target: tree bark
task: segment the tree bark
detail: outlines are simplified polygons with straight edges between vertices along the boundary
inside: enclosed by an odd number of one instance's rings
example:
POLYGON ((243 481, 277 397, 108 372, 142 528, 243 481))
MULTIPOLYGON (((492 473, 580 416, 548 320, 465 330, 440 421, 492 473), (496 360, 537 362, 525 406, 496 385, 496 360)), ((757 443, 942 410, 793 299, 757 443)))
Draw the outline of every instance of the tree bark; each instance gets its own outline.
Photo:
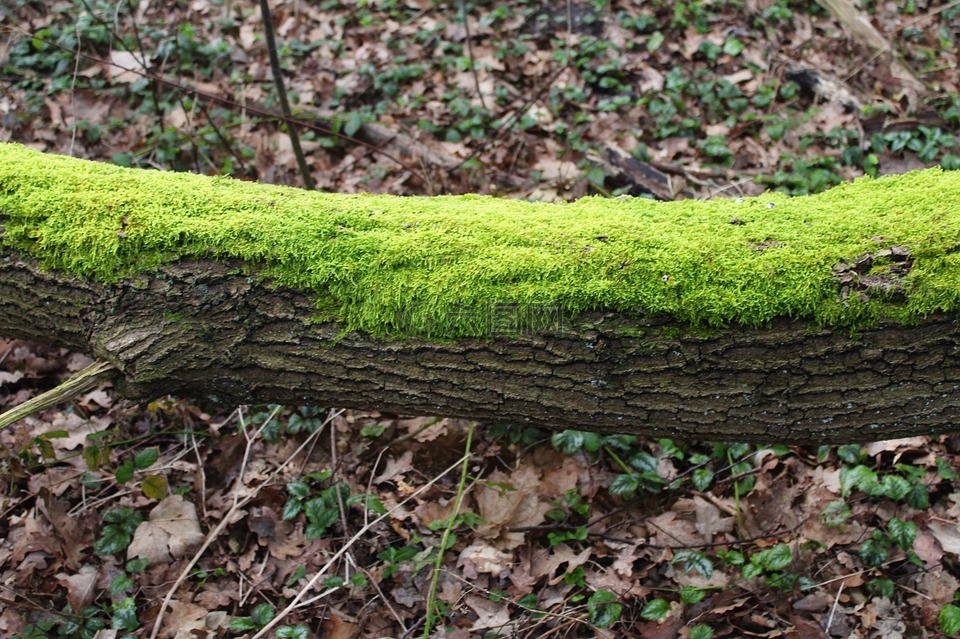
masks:
POLYGON ((161 267, 156 273, 107 285, 39 268, 36 262, 5 248, 0 255, 0 334, 69 347, 105 359, 123 373, 115 383, 120 396, 145 400, 167 394, 232 403, 279 403, 374 408, 403 413, 447 415, 519 424, 703 440, 717 439, 793 443, 836 443, 939 433, 955 429, 960 420, 956 391, 960 385, 960 330, 954 316, 931 316, 917 326, 883 325, 852 338, 848 331, 817 330, 784 318, 761 328, 740 327, 699 334, 667 321, 634 321, 612 313, 565 318, 553 330, 482 340, 375 339, 343 331, 338 323, 315 323, 313 300, 300 292, 254 283, 236 263, 188 262, 161 267))

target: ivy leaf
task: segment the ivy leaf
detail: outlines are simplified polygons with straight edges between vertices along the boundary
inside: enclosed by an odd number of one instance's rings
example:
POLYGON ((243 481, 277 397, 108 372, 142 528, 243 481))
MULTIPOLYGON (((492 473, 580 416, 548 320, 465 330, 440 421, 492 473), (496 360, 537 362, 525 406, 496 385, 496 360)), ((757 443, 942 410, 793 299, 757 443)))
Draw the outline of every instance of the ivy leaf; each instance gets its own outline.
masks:
POLYGON ((857 464, 862 460, 862 449, 861 445, 851 444, 839 446, 837 449, 837 454, 840 459, 847 463, 852 465, 857 464))
POLYGON ((296 499, 289 499, 285 504, 282 513, 282 520, 290 520, 296 517, 302 511, 302 502, 296 499))
POLYGON ((782 543, 759 553, 750 558, 764 569, 768 571, 779 571, 788 567, 793 561, 793 555, 788 545, 782 543))
POLYGON ((590 623, 599 628, 608 628, 619 619, 622 612, 622 606, 619 602, 617 597, 611 592, 607 590, 598 590, 588 599, 587 606, 590 623))
POLYGON ((689 572, 695 570, 704 577, 708 579, 712 577, 714 570, 713 562, 702 553, 688 549, 682 549, 676 553, 671 563, 683 563, 685 572, 689 572))
POLYGON ((133 461, 126 460, 118 467, 115 476, 117 482, 122 484, 131 480, 135 469, 133 461))
POLYGON ((938 615, 938 620, 941 631, 947 636, 951 636, 960 632, 960 608, 952 604, 948 604, 942 607, 938 615))
POLYGON ((579 452, 583 446, 584 440, 584 434, 582 431, 570 430, 565 430, 552 435, 551 442, 554 448, 565 455, 572 456, 579 452))
POLYGON ((255 622, 249 617, 233 617, 229 624, 229 630, 237 632, 242 632, 259 629, 255 622))
POLYGON ((277 629, 276 633, 277 639, 308 639, 309 633, 309 629, 303 625, 298 625, 296 626, 282 626, 277 629))
POLYGON ((668 602, 661 598, 655 598, 647 603, 640 612, 642 618, 648 621, 658 621, 664 618, 669 613, 670 607, 668 602))
POLYGON ((711 639, 714 635, 713 629, 709 625, 703 624, 699 624, 691 628, 690 635, 689 634, 690 639, 711 639))
POLYGON ((902 500, 909 494, 911 487, 910 483, 904 478, 897 475, 888 475, 883 478, 881 485, 883 489, 883 493, 889 498, 898 501, 902 500))
POLYGON ((355 135, 363 125, 363 119, 361 113, 352 110, 348 115, 345 123, 344 124, 344 133, 349 136, 355 135))
POLYGON ((917 527, 913 522, 907 521, 903 521, 897 518, 892 518, 888 525, 888 531, 892 540, 901 548, 905 550, 911 549, 917 534, 917 527))
POLYGON ((96 554, 103 556, 115 555, 124 551, 130 544, 133 536, 127 533, 117 526, 107 526, 100 537, 96 541, 94 545, 94 550, 96 554))
POLYGON ((324 580, 322 583, 322 589, 337 588, 341 588, 344 586, 345 582, 344 578, 340 576, 334 576, 324 580))
POLYGON ((57 459, 57 454, 53 451, 53 446, 50 442, 50 438, 62 437, 56 433, 60 432, 62 431, 56 431, 52 433, 45 433, 34 440, 40 449, 40 453, 42 454, 44 459, 57 459))
POLYGON ((871 567, 876 567, 881 565, 886 562, 889 556, 888 550, 880 543, 875 539, 872 538, 865 541, 860 548, 859 555, 864 564, 871 567))
POLYGON ((147 475, 140 484, 140 489, 145 495, 151 499, 162 499, 167 496, 167 490, 169 487, 167 483, 167 478, 162 475, 147 475))
POLYGON ((602 440, 599 434, 592 432, 583 432, 582 435, 584 449, 589 452, 595 452, 599 451, 602 445, 602 440))
POLYGON ((131 543, 135 530, 143 520, 142 515, 131 508, 121 508, 108 511, 104 516, 104 520, 107 524, 94 544, 95 553, 102 556, 114 555, 123 552, 131 543))
POLYGON ((947 461, 942 458, 937 458, 936 463, 938 476, 943 479, 952 481, 955 480, 960 479, 960 475, 947 461))
POLYGON ((681 589, 680 594, 681 598, 684 603, 691 604, 697 603, 701 601, 705 598, 707 592, 705 589, 692 586, 686 586, 681 589))
POLYGON ((895 585, 893 581, 887 578, 881 578, 879 579, 874 579, 866 584, 867 591, 872 595, 881 597, 892 598, 895 592, 895 585))
POLYGON ((833 500, 827 504, 821 513, 820 520, 824 525, 831 527, 841 527, 851 516, 851 512, 848 504, 843 500, 833 500))
POLYGON ((149 560, 144 558, 136 558, 127 562, 125 566, 126 573, 134 574, 145 570, 149 564, 149 560))
POLYGON ((740 54, 744 48, 744 44, 736 38, 733 37, 727 38, 723 46, 723 52, 726 54, 734 57, 740 54))
POLYGON ((692 482, 695 488, 700 491, 705 491, 713 482, 715 474, 710 468, 697 468, 692 474, 692 482))
POLYGON ((275 615, 275 609, 270 603, 262 603, 255 606, 251 614, 251 619, 258 627, 262 627, 272 621, 275 615))
POLYGON ((744 565, 742 569, 742 575, 744 579, 748 580, 753 579, 761 575, 763 571, 762 567, 756 563, 751 562, 744 565))
POLYGON ((97 471, 103 465, 105 458, 100 447, 96 445, 89 445, 82 448, 82 457, 89 471, 97 471))
POLYGON ((310 488, 306 482, 298 481, 287 483, 287 489, 290 494, 298 499, 305 499, 309 496, 310 488))
POLYGON ((647 41, 646 46, 647 50, 651 53, 657 50, 664 43, 665 37, 662 32, 658 30, 651 34, 647 41))
POLYGON ((135 602, 133 598, 128 597, 118 604, 114 604, 114 611, 111 620, 111 628, 121 630, 128 630, 132 631, 138 628, 139 624, 135 602))
POLYGON ((111 580, 109 586, 109 590, 112 596, 118 597, 134 587, 134 580, 128 575, 123 573, 111 580))
POLYGON ((871 469, 864 465, 858 465, 856 466, 842 469, 840 476, 841 487, 843 496, 848 496, 854 488, 862 488, 865 484, 876 483, 876 473, 871 469))
POLYGON ((143 470, 150 467, 152 465, 159 459, 159 450, 155 446, 154 448, 149 448, 138 453, 134 458, 133 464, 137 470, 143 470))
POLYGON ((721 561, 730 566, 741 566, 746 562, 743 555, 740 551, 719 550, 716 555, 721 561))
POLYGON ((611 482, 608 491, 613 495, 628 498, 632 496, 639 488, 639 475, 633 473, 617 475, 611 482))
POLYGON ((906 504, 915 509, 920 510, 925 510, 929 505, 929 494, 925 485, 919 484, 914 484, 904 500, 906 504))
POLYGON ((657 473, 659 463, 656 457, 645 452, 641 452, 629 458, 629 465, 641 472, 649 472, 655 474, 657 473))

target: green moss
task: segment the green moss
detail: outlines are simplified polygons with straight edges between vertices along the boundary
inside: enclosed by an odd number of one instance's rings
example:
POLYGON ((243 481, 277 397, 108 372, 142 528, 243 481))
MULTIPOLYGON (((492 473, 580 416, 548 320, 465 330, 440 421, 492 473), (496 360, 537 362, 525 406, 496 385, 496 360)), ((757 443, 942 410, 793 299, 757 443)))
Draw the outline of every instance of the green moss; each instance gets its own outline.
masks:
POLYGON ((784 315, 829 325, 856 327, 883 317, 909 322, 935 311, 956 311, 960 303, 960 173, 935 169, 876 180, 862 179, 814 196, 791 198, 771 193, 754 199, 658 203, 646 200, 587 198, 570 204, 544 204, 477 196, 409 197, 328 194, 179 173, 136 170, 41 153, 13 144, 0 144, 0 242, 38 259, 47 267, 111 282, 181 259, 237 259, 278 284, 315 292, 319 316, 337 319, 351 330, 403 335, 481 336, 496 332, 495 316, 504 309, 561 309, 565 317, 592 310, 611 310, 640 315, 668 315, 693 325, 760 324, 784 315), (834 266, 894 244, 908 248, 914 260, 896 298, 871 293, 842 299, 834 266))

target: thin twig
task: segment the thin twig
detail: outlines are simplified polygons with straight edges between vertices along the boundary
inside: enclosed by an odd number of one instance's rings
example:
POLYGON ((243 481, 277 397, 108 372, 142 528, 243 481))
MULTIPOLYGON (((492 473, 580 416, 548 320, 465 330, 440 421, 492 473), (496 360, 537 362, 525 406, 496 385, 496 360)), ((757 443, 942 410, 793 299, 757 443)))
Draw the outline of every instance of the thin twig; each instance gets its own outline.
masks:
POLYGON ((398 503, 392 508, 364 526, 348 540, 304 586, 285 608, 249 639, 260 639, 266 636, 274 627, 280 623, 293 611, 297 608, 304 597, 320 580, 336 562, 340 560, 358 540, 374 526, 391 516, 409 502, 419 496, 456 468, 464 461, 460 458, 435 477, 398 503))
POLYGON ((468 157, 461 162, 461 166, 473 159, 483 152, 490 141, 494 140, 499 136, 501 132, 513 126, 523 115, 531 105, 541 98, 544 94, 567 68, 564 64, 558 68, 520 107, 514 110, 512 115, 501 123, 501 125, 491 134, 486 136, 479 146, 472 151, 468 157))
MULTIPOLYGON (((573 621, 586 624, 592 626, 586 619, 567 614, 554 612, 523 604, 519 601, 500 596, 500 599, 507 604, 515 606, 521 610, 546 617, 550 617, 562 620, 573 621)), ((448 571, 448 575, 475 590, 489 597, 491 597, 497 594, 490 590, 480 586, 474 582, 468 581, 461 576, 453 572, 448 571)))
POLYGON ((224 529, 232 520, 234 514, 243 508, 258 495, 260 490, 269 483, 293 461, 306 446, 310 444, 328 422, 324 422, 323 426, 312 434, 278 467, 271 474, 259 484, 244 498, 240 500, 240 493, 243 486, 244 473, 246 469, 253 444, 264 429, 279 413, 282 407, 277 407, 253 435, 248 436, 242 418, 242 412, 240 416, 241 429, 247 442, 240 468, 232 490, 234 503, 218 524, 207 536, 203 544, 194 554, 191 560, 184 568, 177 579, 168 591, 162 603, 149 639, 156 639, 159 633, 165 613, 169 607, 175 593, 192 572, 193 568, 205 552, 219 536, 224 529))
MULTIPOLYGON (((83 615, 49 609, 32 602, 23 603, 0 596, 0 602, 13 608, 47 614, 60 617, 64 619, 70 619, 83 620, 83 615)), ((4 585, 0 585, 0 587, 24 599, 29 599, 24 595, 16 592, 4 585)))
MULTIPOLYGON (((241 104, 231 99, 204 92, 179 82, 162 77, 142 69, 128 68, 104 59, 59 44, 54 41, 33 34, 16 26, 10 25, 0 31, 8 30, 29 38, 33 38, 61 51, 73 53, 91 62, 116 68, 159 83, 192 96, 197 99, 250 113, 258 117, 277 121, 284 124, 295 124, 323 135, 337 138, 365 148, 375 154, 390 160, 407 171, 424 185, 429 187, 431 183, 422 173, 391 154, 374 145, 357 138, 315 123, 283 115, 253 104, 241 104)), ((315 120, 323 119, 319 116, 314 116, 315 120)))
MULTIPOLYGON (((74 68, 71 80, 70 94, 71 112, 73 119, 70 144, 68 151, 68 155, 73 156, 76 139, 79 126, 78 125, 79 120, 77 116, 76 95, 76 88, 77 78, 79 74, 80 56, 76 54, 75 59, 74 68)), ((78 51, 79 50, 82 36, 79 28, 79 24, 75 23, 74 25, 78 51)))
POLYGON ((274 35, 268 0, 259 0, 260 7, 264 25, 264 33, 273 77, 283 115, 287 118, 286 128, 306 190, 314 190, 314 183, 305 159, 300 143, 296 127, 292 122, 292 115, 284 83, 274 35))
MULTIPOLYGON (((885 38, 885 45, 879 48, 866 60, 841 80, 845 84, 849 82, 852 78, 862 72, 868 65, 881 56, 890 51, 895 58, 900 59, 893 50, 893 46, 890 40, 885 38)), ((899 33, 935 16, 944 11, 952 8, 960 4, 960 0, 954 0, 954 1, 942 6, 936 8, 906 23, 895 30, 895 33, 899 33)), ((919 78, 914 75, 911 68, 910 70, 904 63, 904 67, 920 82, 919 78)))
POLYGON ((840 598, 845 585, 845 581, 840 583, 840 585, 837 591, 835 599, 825 626, 824 630, 828 635, 831 634, 830 631, 834 617, 836 611, 838 607, 840 598))
POLYGON ((469 19, 467 11, 466 0, 460 0, 461 9, 465 32, 465 37, 471 69, 477 93, 483 109, 489 111, 481 87, 472 45, 472 39, 469 24, 469 19))
POLYGON ((111 364, 105 361, 98 360, 53 389, 39 395, 0 415, 0 431, 18 421, 46 409, 71 400, 85 392, 92 390, 113 378, 118 370, 111 364))

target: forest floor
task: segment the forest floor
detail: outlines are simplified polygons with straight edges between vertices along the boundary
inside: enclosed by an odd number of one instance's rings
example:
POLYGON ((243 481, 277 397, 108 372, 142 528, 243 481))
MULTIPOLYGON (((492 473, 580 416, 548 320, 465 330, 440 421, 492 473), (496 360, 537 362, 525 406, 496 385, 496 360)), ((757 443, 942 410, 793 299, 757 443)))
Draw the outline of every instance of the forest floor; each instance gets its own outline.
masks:
MULTIPOLYGON (((116 398, 109 386, 0 431, 0 637, 479 637, 930 637, 960 633, 960 609, 952 604, 960 587, 960 437, 918 438, 862 445, 809 447, 659 440, 316 407, 243 406, 212 414, 172 397, 139 406, 116 398)), ((477 193, 542 200, 628 194, 668 199, 754 195, 768 188, 802 196, 854 178, 933 166, 960 169, 960 76, 957 63, 960 2, 812 2, 787 0, 530 2, 391 0, 271 2, 280 55, 313 181, 320 190, 406 194, 477 193)), ((9 0, 0 9, 0 138, 48 151, 136 166, 303 185, 289 139, 280 125, 259 7, 252 1, 9 0)), ((59 383, 91 361, 81 354, 0 337, 0 410, 11 407, 59 383)))

